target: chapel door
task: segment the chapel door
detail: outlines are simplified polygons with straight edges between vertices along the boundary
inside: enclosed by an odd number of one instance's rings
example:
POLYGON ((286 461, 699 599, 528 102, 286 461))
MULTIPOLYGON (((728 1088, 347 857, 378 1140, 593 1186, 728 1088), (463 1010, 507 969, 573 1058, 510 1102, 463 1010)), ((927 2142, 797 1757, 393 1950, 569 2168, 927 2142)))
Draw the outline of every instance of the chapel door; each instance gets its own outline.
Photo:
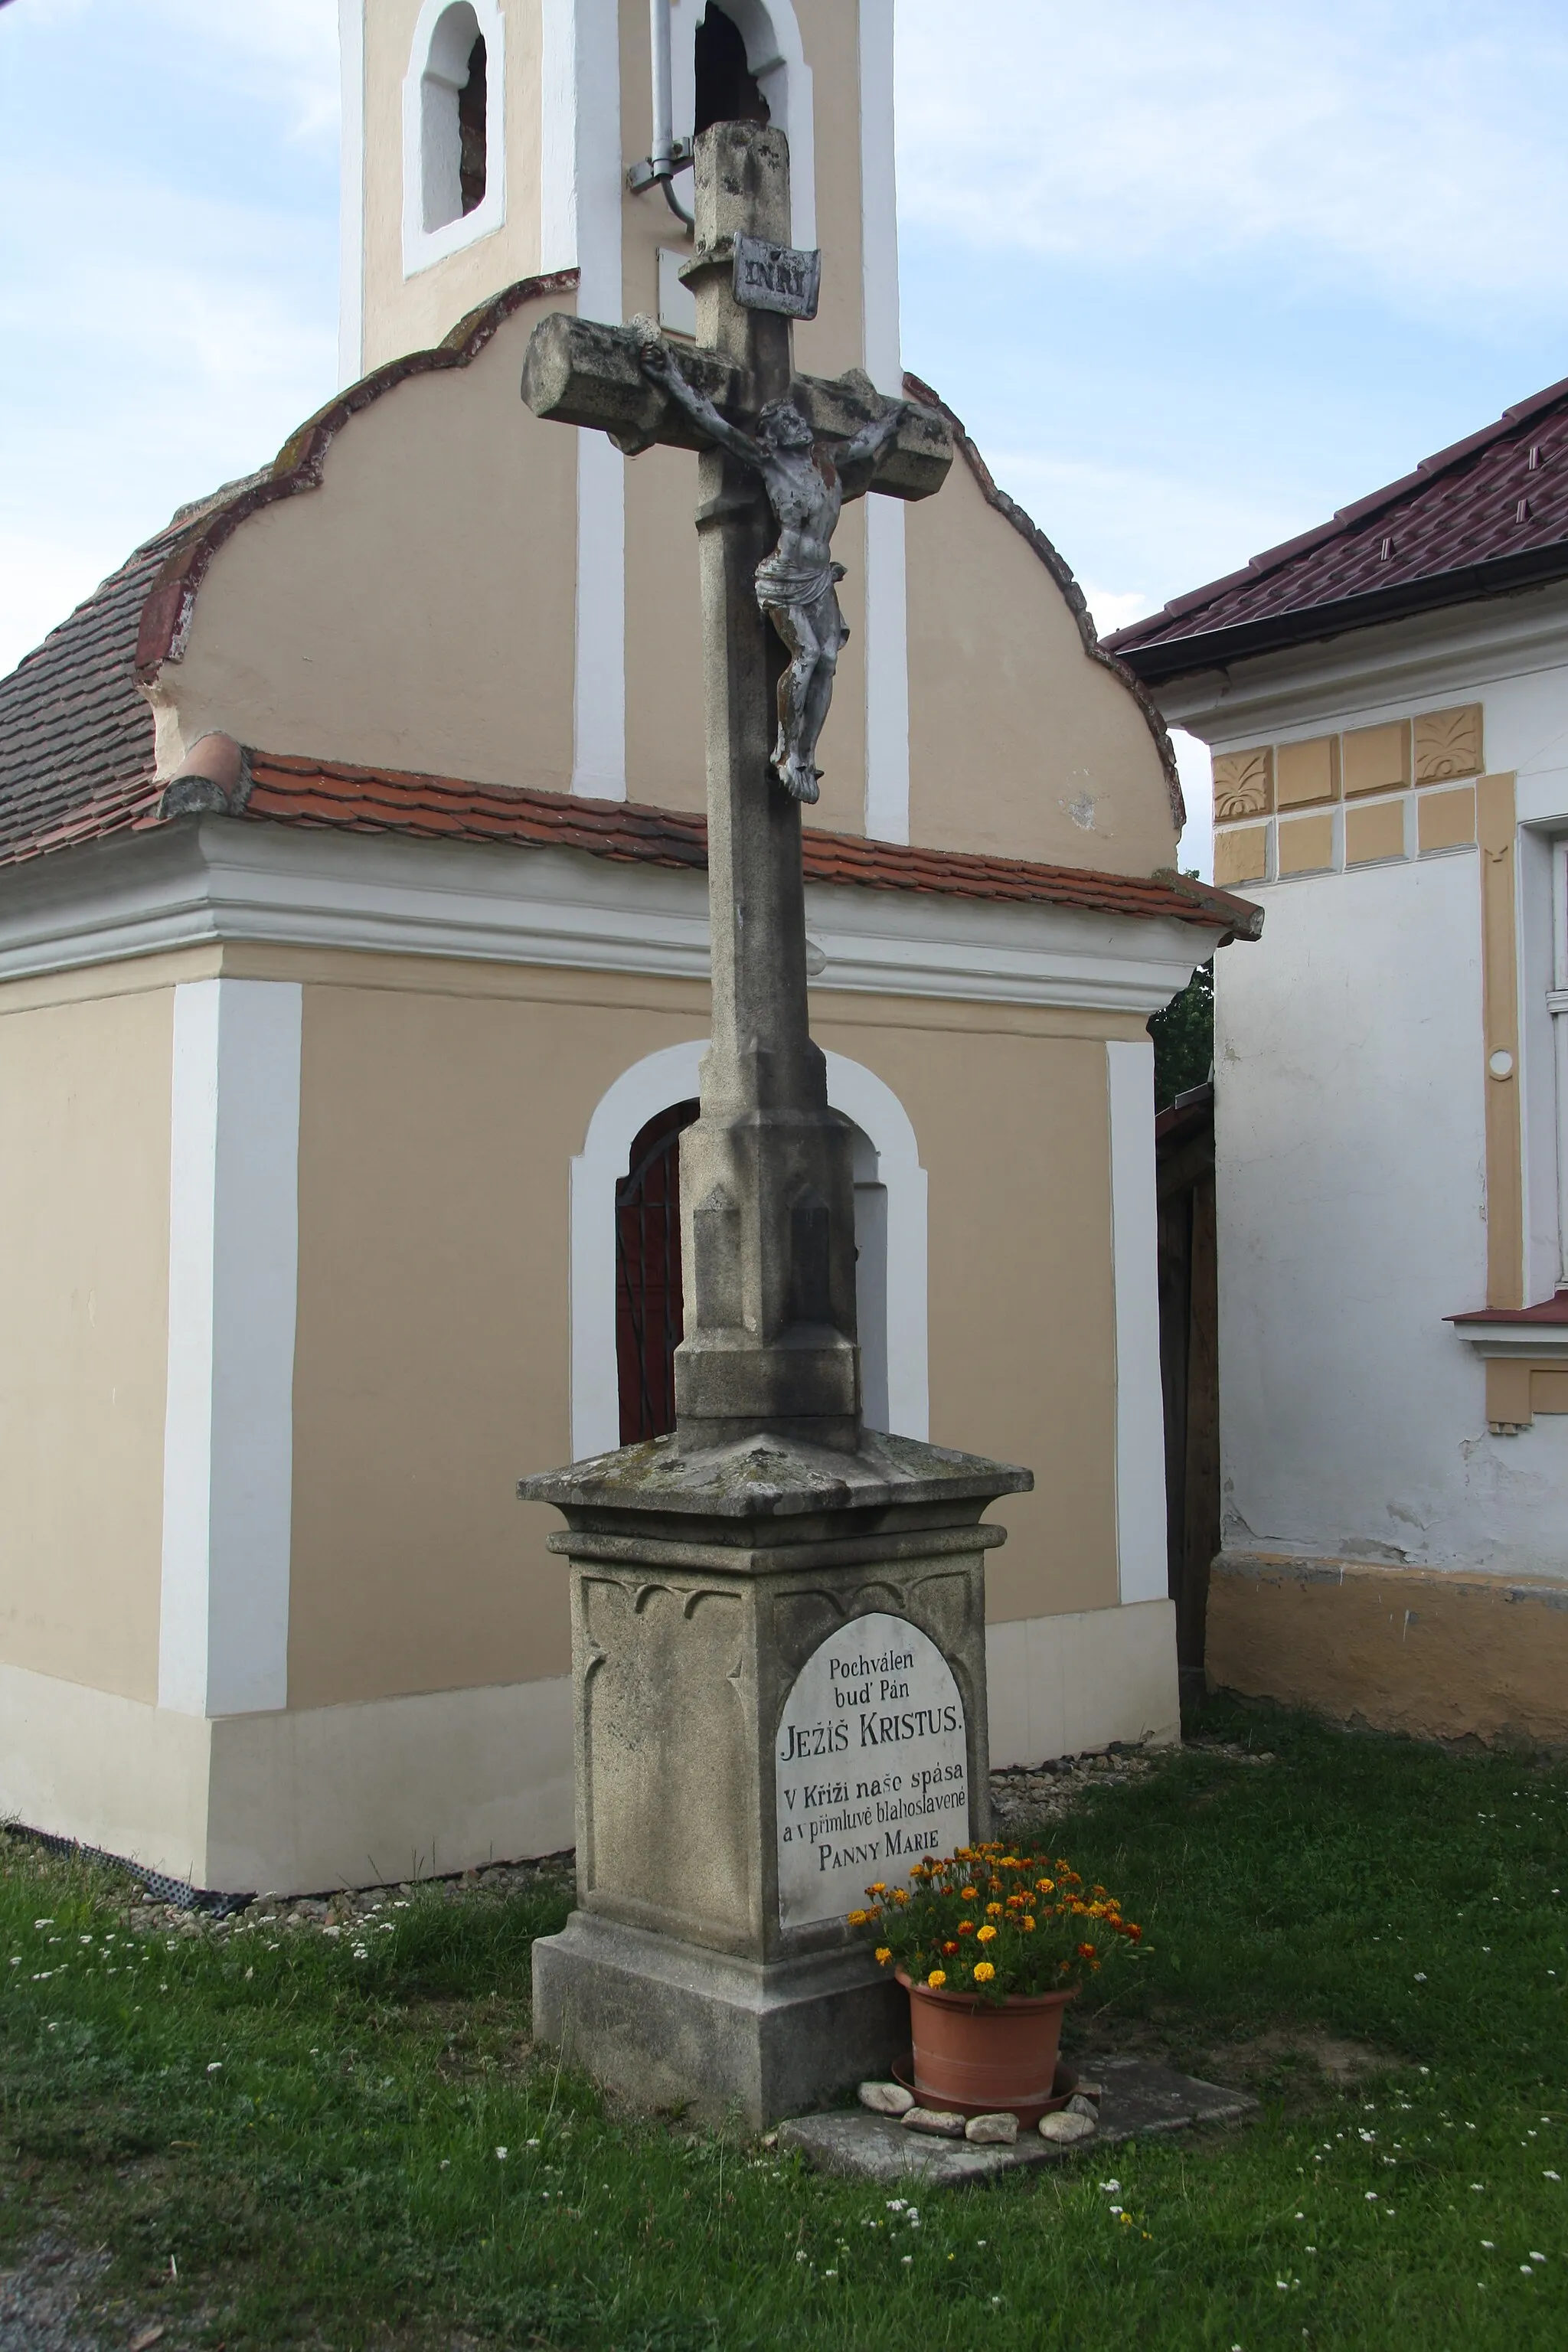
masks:
POLYGON ((679 1139, 699 1115, 699 1102, 689 1099, 668 1108, 647 1123, 632 1141, 626 1175, 618 1183, 616 1195, 616 1338, 621 1444, 629 1444, 669 1433, 675 1426, 673 1355, 683 1334, 679 1139))

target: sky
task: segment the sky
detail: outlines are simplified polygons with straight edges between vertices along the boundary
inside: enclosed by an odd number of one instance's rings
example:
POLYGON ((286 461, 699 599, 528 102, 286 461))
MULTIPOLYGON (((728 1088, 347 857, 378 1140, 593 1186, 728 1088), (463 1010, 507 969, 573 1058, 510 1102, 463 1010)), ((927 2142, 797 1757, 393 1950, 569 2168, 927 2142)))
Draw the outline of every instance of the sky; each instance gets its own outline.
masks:
MULTIPOLYGON (((1568 8, 1546 0, 1128 0, 1112 12, 1048 0, 897 0, 904 354, 962 415, 994 471, 1073 564, 1101 628, 1115 627, 1320 520, 1568 372, 1568 8)), ((335 0, 0 0, 0 669, 5 668, 179 504, 261 464, 335 385, 337 87, 335 0)), ((1181 745, 1194 814, 1182 861, 1208 870, 1205 755, 1181 745)))

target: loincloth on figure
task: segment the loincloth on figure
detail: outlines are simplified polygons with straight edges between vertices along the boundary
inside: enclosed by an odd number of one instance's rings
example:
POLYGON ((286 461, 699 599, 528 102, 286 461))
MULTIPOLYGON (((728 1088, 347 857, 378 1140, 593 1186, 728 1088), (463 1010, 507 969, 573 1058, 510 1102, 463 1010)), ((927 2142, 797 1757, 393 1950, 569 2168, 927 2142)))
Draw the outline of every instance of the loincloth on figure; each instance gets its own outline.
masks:
POLYGON ((841 646, 849 634, 836 595, 836 584, 846 576, 845 566, 837 562, 805 564, 786 562, 774 554, 758 566, 755 577, 755 592, 760 609, 771 618, 789 611, 802 612, 821 645, 841 646))

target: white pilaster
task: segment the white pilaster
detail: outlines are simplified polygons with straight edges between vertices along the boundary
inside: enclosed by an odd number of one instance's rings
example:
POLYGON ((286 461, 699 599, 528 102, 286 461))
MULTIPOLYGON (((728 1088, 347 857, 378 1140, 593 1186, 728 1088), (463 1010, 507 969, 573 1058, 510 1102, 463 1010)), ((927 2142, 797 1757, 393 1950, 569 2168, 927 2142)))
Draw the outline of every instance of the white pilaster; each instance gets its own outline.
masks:
POLYGON ((339 373, 341 385, 356 382, 363 372, 364 89, 363 84, 363 0, 339 0, 341 101, 340 169, 340 281, 339 373))
POLYGON ((1116 1466, 1119 1588, 1121 1603, 1163 1600, 1168 1594, 1163 1412, 1160 1361, 1152 1042, 1113 1041, 1107 1044, 1116 1369, 1116 1466))
MULTIPOLYGON (((872 837, 902 843, 910 840, 910 771, 905 520, 903 505, 895 499, 874 496, 866 501, 866 596, 865 646, 867 715, 866 831, 872 837)), ((865 367, 879 391, 897 397, 902 391, 894 135, 894 0, 859 0, 860 154, 862 202, 861 248, 865 367)))
POLYGON ((202 1717, 282 1707, 286 1704, 291 1504, 292 1388, 298 1263, 298 1151, 302 998, 299 984, 213 979, 180 984, 174 1007, 167 1380, 159 1684, 160 1706, 202 1717))
MULTIPOLYGON (((619 94, 619 29, 616 0, 543 0, 542 26, 542 270, 578 268, 578 314, 613 322, 622 320, 622 172, 619 94)), ((626 798, 625 460, 602 434, 582 431, 578 435, 574 792, 598 798, 626 798)))

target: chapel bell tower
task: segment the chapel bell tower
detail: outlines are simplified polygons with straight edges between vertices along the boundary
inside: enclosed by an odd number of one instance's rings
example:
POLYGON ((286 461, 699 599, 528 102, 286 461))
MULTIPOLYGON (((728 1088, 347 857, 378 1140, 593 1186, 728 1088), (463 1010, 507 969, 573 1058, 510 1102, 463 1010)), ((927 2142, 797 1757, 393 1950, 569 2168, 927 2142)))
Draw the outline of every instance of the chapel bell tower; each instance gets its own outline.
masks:
MULTIPOLYGON (((341 0, 343 89, 342 367, 344 383, 443 341, 459 322, 520 283, 575 274, 535 289, 529 303, 616 323, 652 315, 673 339, 696 334, 695 301, 678 273, 691 252, 691 140, 712 121, 751 119, 784 130, 791 149, 791 243, 822 252, 820 309, 795 331, 798 367, 826 379, 862 368, 884 394, 901 393, 893 140, 893 0, 341 0)), ((700 808, 703 764, 693 456, 657 449, 629 463, 597 433, 576 436, 574 523, 538 509, 516 519, 532 563, 574 598, 571 790, 587 796, 700 808)), ((905 516, 899 500, 874 498, 846 516, 840 535, 850 641, 839 673, 825 795, 807 821, 894 840, 909 839, 910 752, 905 516)), ((504 442, 527 428, 510 358, 506 397, 489 427, 504 442)))
POLYGON ((581 311, 612 322, 647 312, 674 333, 693 331, 691 300, 675 273, 689 251, 690 173, 678 168, 696 131, 726 118, 767 121, 784 130, 791 146, 794 244, 824 252, 822 310, 796 339, 801 367, 826 376, 861 365, 884 392, 900 389, 893 154, 893 0, 340 0, 343 89, 341 353, 344 382, 440 339, 469 310, 520 279, 574 267, 581 311), (666 43, 674 178, 629 185, 659 142, 655 61, 666 43))

